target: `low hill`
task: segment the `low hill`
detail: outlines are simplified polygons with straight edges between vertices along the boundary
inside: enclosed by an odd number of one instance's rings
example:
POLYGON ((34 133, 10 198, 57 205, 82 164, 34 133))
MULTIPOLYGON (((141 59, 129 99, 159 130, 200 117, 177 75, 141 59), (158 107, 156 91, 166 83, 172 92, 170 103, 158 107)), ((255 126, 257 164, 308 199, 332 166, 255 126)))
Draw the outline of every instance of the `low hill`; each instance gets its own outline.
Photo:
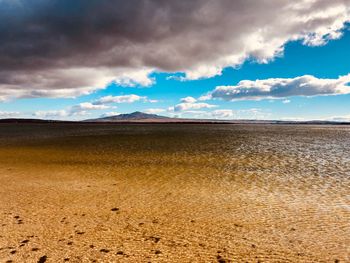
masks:
POLYGON ((170 122, 175 120, 179 121, 180 119, 165 117, 166 116, 161 116, 154 114, 149 114, 137 111, 129 114, 122 114, 118 115, 99 118, 86 120, 83 122, 170 122))
POLYGON ((175 123, 182 124, 180 123, 189 124, 275 124, 298 125, 350 125, 350 122, 322 121, 324 120, 304 121, 293 121, 271 120, 243 120, 239 119, 235 120, 204 119, 192 119, 174 118, 153 114, 149 114, 137 111, 132 113, 126 114, 121 114, 113 116, 91 119, 80 121, 49 120, 35 119, 22 119, 18 118, 0 119, 0 124, 12 123, 17 124, 26 123, 30 123, 34 124, 37 123, 41 124, 47 123, 56 124, 62 124, 93 123, 107 123, 117 123, 121 124, 126 123, 126 124, 139 123, 175 123))
POLYGON ((85 120, 82 122, 103 123, 209 123, 236 124, 286 124, 315 125, 346 125, 350 124, 349 122, 340 122, 316 120, 314 121, 292 121, 270 120, 230 120, 208 119, 192 119, 174 118, 153 114, 149 114, 137 111, 129 114, 121 114, 113 116, 85 120))

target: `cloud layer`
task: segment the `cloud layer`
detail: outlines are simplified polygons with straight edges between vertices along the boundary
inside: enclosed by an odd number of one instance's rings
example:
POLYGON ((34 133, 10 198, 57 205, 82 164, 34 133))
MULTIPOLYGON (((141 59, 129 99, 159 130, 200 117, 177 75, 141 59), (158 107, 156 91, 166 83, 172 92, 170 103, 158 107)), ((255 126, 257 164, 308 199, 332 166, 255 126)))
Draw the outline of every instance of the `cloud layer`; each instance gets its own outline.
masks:
POLYGON ((0 0, 0 97, 70 97, 90 93, 96 89, 105 87, 109 82, 115 82, 121 85, 152 85, 153 79, 149 76, 153 71, 176 72, 184 72, 187 79, 195 79, 217 75, 226 67, 239 65, 246 59, 252 57, 261 62, 266 62, 283 52, 283 47, 286 42, 293 40, 301 40, 307 45, 322 45, 329 40, 339 38, 344 24, 350 20, 350 0, 267 0, 261 1, 233 0, 191 0, 164 1, 158 0, 76 0, 0 0))
POLYGON ((203 96, 203 99, 221 99, 230 101, 235 100, 249 100, 272 99, 279 99, 294 96, 310 96, 329 95, 350 94, 350 74, 336 79, 323 79, 308 75, 294 78, 273 78, 253 81, 247 80, 240 81, 236 86, 220 86, 207 95, 203 96))

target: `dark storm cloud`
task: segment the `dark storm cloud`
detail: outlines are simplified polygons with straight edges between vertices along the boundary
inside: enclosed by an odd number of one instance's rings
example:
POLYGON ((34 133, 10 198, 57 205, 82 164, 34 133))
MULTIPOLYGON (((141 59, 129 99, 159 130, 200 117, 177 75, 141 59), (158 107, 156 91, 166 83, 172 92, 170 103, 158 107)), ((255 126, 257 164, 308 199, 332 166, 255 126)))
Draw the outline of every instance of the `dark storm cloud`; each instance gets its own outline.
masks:
POLYGON ((36 0, 16 1, 0 1, 0 10, 1 68, 17 70, 26 67, 32 69, 52 67, 75 66, 139 66, 148 61, 147 66, 165 66, 166 63, 151 61, 150 57, 129 57, 122 55, 131 51, 136 51, 135 46, 155 43, 182 31, 190 21, 190 14, 198 8, 199 4, 191 1, 147 1, 77 0, 36 0))
POLYGON ((122 85, 150 85, 153 81, 147 76, 154 70, 173 72, 182 71, 190 79, 213 76, 220 73, 223 67, 240 65, 247 57, 254 57, 261 62, 266 62, 283 51, 283 46, 287 41, 301 39, 308 45, 322 45, 328 40, 340 37, 340 31, 349 19, 349 0, 300 0, 296 1, 278 0, 263 0, 259 1, 247 0, 180 0, 174 1, 156 0, 0 0, 0 97, 75 96, 88 93, 98 88, 102 88, 109 82, 114 81, 122 85))

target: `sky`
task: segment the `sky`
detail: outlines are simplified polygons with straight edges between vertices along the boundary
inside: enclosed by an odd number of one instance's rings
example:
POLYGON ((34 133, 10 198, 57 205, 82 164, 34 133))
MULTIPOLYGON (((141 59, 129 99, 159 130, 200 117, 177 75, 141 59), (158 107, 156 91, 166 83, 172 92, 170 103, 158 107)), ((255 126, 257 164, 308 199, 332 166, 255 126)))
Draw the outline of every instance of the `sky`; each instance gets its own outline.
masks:
POLYGON ((260 1, 240 0, 194 0, 190 1, 132 0, 127 1, 115 0, 0 0, 0 118, 31 118, 69 120, 81 120, 109 116, 137 111, 173 117, 219 119, 321 120, 350 121, 350 0, 264 0, 260 1))

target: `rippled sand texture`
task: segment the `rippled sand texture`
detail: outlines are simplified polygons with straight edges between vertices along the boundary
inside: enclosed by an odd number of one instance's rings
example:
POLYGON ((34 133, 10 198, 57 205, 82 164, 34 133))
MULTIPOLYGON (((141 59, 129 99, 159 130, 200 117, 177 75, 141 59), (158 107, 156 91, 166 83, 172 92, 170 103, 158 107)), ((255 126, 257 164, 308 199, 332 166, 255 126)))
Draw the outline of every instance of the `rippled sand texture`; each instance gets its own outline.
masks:
POLYGON ((1 125, 0 133, 0 262, 247 262, 350 262, 350 127, 322 126, 160 125, 47 125, 1 125))

